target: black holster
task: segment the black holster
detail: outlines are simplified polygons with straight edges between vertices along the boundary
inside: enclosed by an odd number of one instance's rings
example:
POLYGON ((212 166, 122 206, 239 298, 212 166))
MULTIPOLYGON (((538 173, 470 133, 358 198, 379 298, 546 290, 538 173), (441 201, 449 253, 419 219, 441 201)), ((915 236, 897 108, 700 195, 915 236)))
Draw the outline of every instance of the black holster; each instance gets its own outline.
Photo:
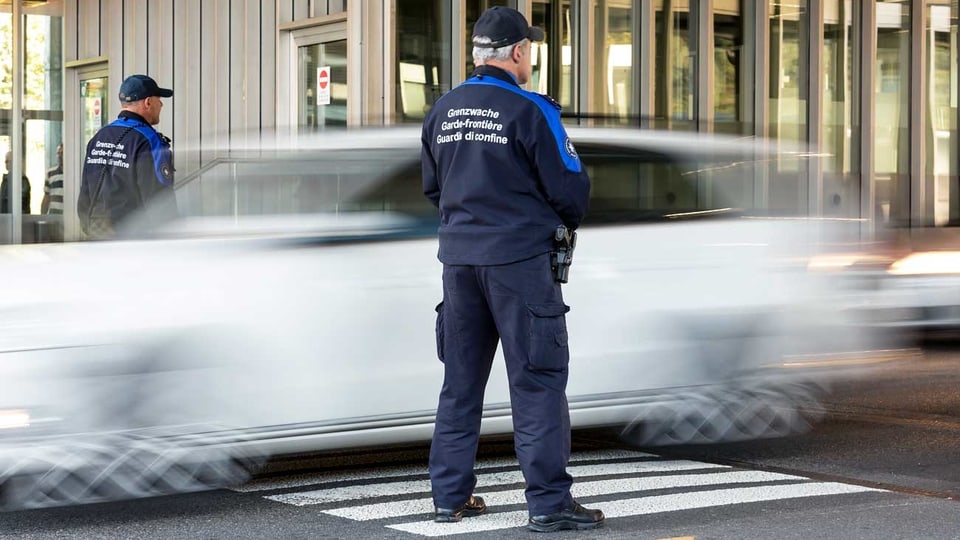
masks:
POLYGON ((559 283, 568 283, 569 268, 572 263, 573 254, 576 243, 576 232, 560 224, 555 232, 554 241, 554 249, 551 255, 551 269, 554 275, 554 279, 559 283))

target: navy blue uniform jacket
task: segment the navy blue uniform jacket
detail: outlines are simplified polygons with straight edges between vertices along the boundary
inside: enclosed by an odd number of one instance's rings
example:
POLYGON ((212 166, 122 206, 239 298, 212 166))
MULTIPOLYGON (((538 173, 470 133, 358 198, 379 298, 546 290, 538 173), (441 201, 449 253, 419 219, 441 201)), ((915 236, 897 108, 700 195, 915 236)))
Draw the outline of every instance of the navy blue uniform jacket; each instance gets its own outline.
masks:
POLYGON ((173 194, 174 170, 169 139, 160 134, 139 115, 128 111, 121 111, 117 119, 100 130, 88 143, 82 171, 82 177, 78 202, 78 212, 81 223, 85 225, 90 216, 109 219, 110 223, 116 225, 133 212, 145 206, 146 202, 159 196, 160 200, 151 202, 148 218, 154 223, 175 217, 177 212, 173 194))
POLYGON ((555 229, 562 223, 573 230, 578 227, 587 209, 590 183, 580 160, 560 121, 560 107, 551 98, 521 89, 511 74, 493 66, 480 66, 472 77, 440 98, 425 117, 422 134, 423 191, 440 210, 439 259, 447 265, 497 265, 520 261, 552 250, 555 229))

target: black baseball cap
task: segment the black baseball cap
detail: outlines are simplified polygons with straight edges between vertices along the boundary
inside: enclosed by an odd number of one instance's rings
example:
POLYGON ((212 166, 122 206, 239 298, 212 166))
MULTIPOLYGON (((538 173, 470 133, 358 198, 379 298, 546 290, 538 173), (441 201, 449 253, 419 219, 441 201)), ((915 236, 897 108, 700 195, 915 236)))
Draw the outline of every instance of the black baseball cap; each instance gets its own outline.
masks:
POLYGON ((525 39, 533 41, 544 41, 544 31, 538 27, 531 27, 524 16, 516 10, 508 7, 496 6, 490 8, 483 12, 473 27, 474 46, 482 48, 498 48, 513 44, 525 39), (492 39, 490 44, 478 44, 475 39, 479 36, 484 36, 492 39))
POLYGON ((173 90, 159 87, 155 80, 148 76, 136 74, 131 76, 124 80, 119 89, 119 98, 121 102, 135 102, 152 96, 169 98, 173 96, 173 90))

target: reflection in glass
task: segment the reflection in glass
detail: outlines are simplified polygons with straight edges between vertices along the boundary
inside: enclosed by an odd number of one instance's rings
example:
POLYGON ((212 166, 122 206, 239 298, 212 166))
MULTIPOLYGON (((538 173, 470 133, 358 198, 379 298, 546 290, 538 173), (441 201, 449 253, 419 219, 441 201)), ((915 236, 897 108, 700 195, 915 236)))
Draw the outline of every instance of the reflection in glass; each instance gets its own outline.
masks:
POLYGON ((550 95, 563 107, 564 112, 578 112, 575 102, 576 88, 576 79, 573 74, 576 72, 575 57, 572 45, 574 38, 573 32, 575 12, 571 7, 570 0, 534 0, 531 18, 532 25, 542 27, 546 33, 544 42, 531 49, 532 59, 534 67, 530 87, 533 91, 550 95))
MULTIPOLYGON (((21 47, 24 64, 23 91, 23 150, 21 166, 25 180, 21 181, 21 193, 29 196, 22 197, 19 206, 23 213, 21 241, 25 243, 57 239, 41 221, 48 217, 39 215, 44 194, 44 181, 49 167, 56 162, 56 148, 62 140, 63 100, 63 29, 62 6, 57 1, 29 6, 24 15, 21 47)), ((12 14, 0 13, 0 63, 5 74, 0 78, 0 109, 4 110, 4 119, 0 125, 0 152, 5 158, 12 145, 9 117, 13 98, 12 56, 13 24, 12 14)), ((0 243, 8 242, 12 237, 12 220, 8 214, 0 222, 0 243)), ((0 209, 10 213, 13 208, 10 203, 11 194, 0 189, 0 209)), ((4 176, 8 176, 13 163, 5 163, 4 176)), ((7 191, 12 192, 13 182, 6 181, 7 191)))
POLYGON ((110 120, 110 101, 107 96, 108 86, 108 77, 97 77, 80 81, 80 93, 82 108, 80 118, 82 139, 81 144, 76 148, 84 148, 89 141, 101 127, 105 126, 110 120))
POLYGON ((910 42, 910 1, 903 2, 881 1, 877 4, 876 22, 877 50, 875 86, 876 105, 875 116, 874 161, 876 189, 877 220, 893 225, 910 225, 910 157, 909 152, 911 47, 910 42))
POLYGON ((713 3, 714 49, 714 130, 721 133, 748 134, 753 132, 752 118, 753 114, 752 106, 754 85, 752 65, 753 59, 752 48, 745 43, 745 30, 749 21, 744 15, 756 11, 756 0, 717 0, 713 3))
POLYGON ((855 75, 859 69, 859 40, 854 36, 853 17, 853 0, 827 0, 824 4, 823 64, 824 72, 822 108, 822 123, 823 133, 822 150, 825 155, 821 160, 824 186, 822 206, 825 216, 855 218, 860 216, 860 186, 858 141, 860 132, 858 117, 855 113, 855 75))
POLYGON ((300 101, 298 108, 299 114, 298 126, 302 132, 316 131, 331 126, 345 126, 347 122, 347 51, 346 40, 340 40, 300 47, 298 51, 299 75, 300 79, 298 97, 300 101))
MULTIPOLYGON (((806 141, 807 121, 807 77, 809 73, 808 49, 809 23, 806 0, 769 0, 770 55, 769 110, 770 117, 769 137, 787 146, 793 143, 806 141)), ((770 208, 783 212, 805 213, 808 207, 807 200, 808 184, 805 163, 792 159, 777 160, 771 164, 769 183, 770 208)))
MULTIPOLYGON (((31 194, 34 202, 32 215, 24 217, 22 239, 23 243, 38 242, 58 242, 63 240, 64 186, 62 152, 58 152, 59 140, 54 140, 50 146, 36 149, 36 154, 41 157, 34 163, 40 171, 35 173, 28 173, 32 184, 31 194), (45 162, 43 156, 51 152, 51 157, 45 162), (42 204, 46 198, 46 205, 42 204)), ((25 125, 27 140, 43 140, 48 136, 59 136, 63 131, 63 121, 28 120, 25 125)))
POLYGON ((450 29, 452 28, 451 7, 449 0, 396 0, 396 53, 397 63, 395 97, 397 122, 421 122, 429 109, 438 98, 449 90, 451 78, 449 72, 452 66, 450 55, 451 45, 450 29))
POLYGON ((226 154, 220 157, 216 166, 186 181, 177 189, 181 215, 187 217, 328 214, 342 214, 352 212, 393 212, 436 219, 436 210, 422 194, 422 176, 418 153, 405 150, 374 149, 344 150, 317 150, 313 152, 299 152, 280 149, 262 148, 255 160, 241 152, 237 155, 226 154))
POLYGON ((598 0, 595 6, 595 22, 599 25, 595 32, 596 39, 595 54, 590 66, 596 82, 590 112, 604 116, 625 118, 630 114, 631 98, 634 93, 632 85, 633 71, 633 56, 632 13, 629 0, 598 0))
POLYGON ((696 159, 674 158, 664 154, 617 150, 589 145, 578 145, 578 151, 592 181, 589 213, 585 220, 590 223, 639 221, 672 219, 687 214, 686 218, 752 213, 755 199, 753 193, 754 161, 733 156, 715 157, 699 154, 696 159))
POLYGON ((480 15, 487 9, 494 6, 507 6, 511 4, 508 0, 467 0, 465 7, 465 45, 464 49, 465 61, 465 73, 468 78, 475 68, 472 55, 472 33, 473 27, 480 15))
POLYGON ((696 130, 695 120, 698 116, 696 95, 695 90, 697 86, 697 4, 686 0, 657 0, 655 4, 654 71, 654 93, 655 109, 653 127, 668 129, 696 130))
POLYGON ((925 172, 928 198, 926 206, 932 213, 932 224, 939 226, 960 224, 960 194, 957 187, 959 179, 956 160, 950 157, 959 144, 957 132, 957 100, 958 62, 957 49, 958 27, 958 3, 947 0, 938 0, 927 6, 927 65, 925 71, 927 82, 926 116, 927 120, 925 172))

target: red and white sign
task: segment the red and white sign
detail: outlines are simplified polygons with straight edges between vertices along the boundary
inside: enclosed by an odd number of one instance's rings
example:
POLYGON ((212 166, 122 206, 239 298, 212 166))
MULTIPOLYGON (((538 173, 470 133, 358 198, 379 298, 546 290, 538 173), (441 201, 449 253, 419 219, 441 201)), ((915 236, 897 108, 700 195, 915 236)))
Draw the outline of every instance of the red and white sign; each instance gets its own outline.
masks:
POLYGON ((102 125, 102 113, 103 115, 101 99, 98 97, 87 97, 86 99, 87 118, 89 119, 90 125, 97 129, 102 125))
POLYGON ((330 79, 330 75, 331 71, 329 66, 322 66, 317 68, 317 86, 318 90, 317 97, 317 105, 329 105, 331 100, 330 89, 331 84, 330 79))

